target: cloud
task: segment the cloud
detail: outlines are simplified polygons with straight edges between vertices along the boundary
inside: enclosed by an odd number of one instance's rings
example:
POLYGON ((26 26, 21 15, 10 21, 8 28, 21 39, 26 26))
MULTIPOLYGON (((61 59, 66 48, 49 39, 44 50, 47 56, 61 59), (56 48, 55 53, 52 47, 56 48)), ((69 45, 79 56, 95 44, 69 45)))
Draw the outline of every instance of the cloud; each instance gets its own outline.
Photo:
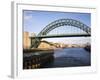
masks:
POLYGON ((32 19, 32 15, 25 15, 24 18, 26 20, 28 20, 32 19))

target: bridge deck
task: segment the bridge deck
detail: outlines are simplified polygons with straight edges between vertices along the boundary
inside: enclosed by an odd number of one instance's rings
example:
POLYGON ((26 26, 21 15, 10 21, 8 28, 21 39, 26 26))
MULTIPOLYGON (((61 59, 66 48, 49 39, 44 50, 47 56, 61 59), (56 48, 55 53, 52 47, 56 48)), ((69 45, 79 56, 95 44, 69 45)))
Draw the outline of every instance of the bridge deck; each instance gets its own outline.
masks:
POLYGON ((31 39, 40 38, 55 38, 60 37, 58 38, 63 37, 88 37, 92 35, 88 34, 69 34, 65 35, 67 34, 64 34, 60 35, 44 35, 40 36, 30 37, 31 39))

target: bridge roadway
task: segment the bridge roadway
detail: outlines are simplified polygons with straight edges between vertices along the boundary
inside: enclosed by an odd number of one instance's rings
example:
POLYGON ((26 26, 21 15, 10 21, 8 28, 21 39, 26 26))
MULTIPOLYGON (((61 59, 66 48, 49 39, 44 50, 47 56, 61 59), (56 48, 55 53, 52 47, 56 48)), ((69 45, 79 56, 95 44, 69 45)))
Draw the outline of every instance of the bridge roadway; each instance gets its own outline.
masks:
POLYGON ((62 34, 60 35, 44 35, 38 36, 30 37, 31 39, 40 38, 55 38, 60 37, 58 38, 65 37, 88 37, 92 35, 88 34, 62 34))

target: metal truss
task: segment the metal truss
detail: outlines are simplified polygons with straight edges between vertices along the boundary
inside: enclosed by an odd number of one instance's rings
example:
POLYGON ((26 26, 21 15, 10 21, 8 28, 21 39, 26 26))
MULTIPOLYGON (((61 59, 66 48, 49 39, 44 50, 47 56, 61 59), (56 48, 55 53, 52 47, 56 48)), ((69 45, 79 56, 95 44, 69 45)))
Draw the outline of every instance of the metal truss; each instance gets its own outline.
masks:
MULTIPOLYGON (((72 19, 60 19, 58 20, 57 20, 53 22, 52 22, 42 29, 42 30, 37 36, 47 35, 49 32, 56 28, 64 26, 72 26, 80 29, 84 31, 88 34, 91 35, 91 28, 79 21, 72 19)), ((37 38, 33 40, 31 38, 31 48, 37 48, 41 42, 41 39, 43 38, 37 38)))

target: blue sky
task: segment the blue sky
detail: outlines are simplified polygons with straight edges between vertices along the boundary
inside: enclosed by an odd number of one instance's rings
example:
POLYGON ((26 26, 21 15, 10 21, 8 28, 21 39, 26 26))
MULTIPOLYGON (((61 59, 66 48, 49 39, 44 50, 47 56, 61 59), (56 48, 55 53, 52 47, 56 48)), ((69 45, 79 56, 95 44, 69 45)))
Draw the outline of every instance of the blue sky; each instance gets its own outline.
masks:
MULTIPOLYGON (((23 12, 24 16, 23 14, 24 24, 24 31, 26 31, 32 33, 33 32, 37 35, 45 26, 54 21, 60 19, 64 19, 62 18, 67 19, 68 18, 77 20, 85 24, 90 27, 91 27, 91 14, 89 13, 82 13, 68 12, 56 12, 52 11, 54 12, 50 11, 36 11, 32 10, 34 11, 28 10, 24 10, 23 12)), ((66 29, 63 29, 66 27, 63 27, 59 29, 58 27, 59 31, 59 32, 63 30, 63 32, 66 32, 66 29)), ((78 38, 78 40, 81 39, 83 38, 78 38)), ((70 28, 68 31, 70 32, 70 28)), ((49 38, 48 40, 50 40, 49 38)), ((73 30, 74 32, 74 29, 73 30)))

